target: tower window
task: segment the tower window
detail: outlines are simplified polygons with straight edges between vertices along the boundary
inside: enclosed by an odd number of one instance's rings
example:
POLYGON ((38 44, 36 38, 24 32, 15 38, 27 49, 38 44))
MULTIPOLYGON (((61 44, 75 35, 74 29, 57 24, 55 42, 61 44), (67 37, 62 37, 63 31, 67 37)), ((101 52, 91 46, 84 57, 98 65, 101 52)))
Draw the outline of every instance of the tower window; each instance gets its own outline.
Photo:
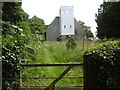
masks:
POLYGON ((72 28, 72 25, 70 25, 70 28, 72 28))
POLYGON ((64 28, 66 28, 66 25, 64 25, 64 28))

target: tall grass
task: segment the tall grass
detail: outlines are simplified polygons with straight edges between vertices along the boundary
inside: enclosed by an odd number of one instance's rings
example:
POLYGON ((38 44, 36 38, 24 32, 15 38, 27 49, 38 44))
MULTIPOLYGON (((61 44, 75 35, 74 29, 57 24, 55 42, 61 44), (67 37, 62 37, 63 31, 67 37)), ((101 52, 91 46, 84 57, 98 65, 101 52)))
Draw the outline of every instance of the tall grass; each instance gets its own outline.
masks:
MULTIPOLYGON (((26 45, 34 49, 35 50, 35 54, 34 56, 35 60, 32 59, 32 57, 30 61, 32 63, 38 63, 36 62, 43 63, 54 63, 58 62, 60 63, 64 62, 62 63, 69 62, 81 62, 83 60, 82 56, 84 52, 84 50, 88 49, 95 46, 95 44, 93 41, 89 41, 85 42, 87 41, 82 42, 84 41, 75 42, 77 43, 77 44, 76 48, 71 50, 68 50, 66 46, 66 42, 43 42, 45 43, 32 42, 28 45, 26 45)), ((29 59, 30 59, 30 57, 25 57, 29 59)))

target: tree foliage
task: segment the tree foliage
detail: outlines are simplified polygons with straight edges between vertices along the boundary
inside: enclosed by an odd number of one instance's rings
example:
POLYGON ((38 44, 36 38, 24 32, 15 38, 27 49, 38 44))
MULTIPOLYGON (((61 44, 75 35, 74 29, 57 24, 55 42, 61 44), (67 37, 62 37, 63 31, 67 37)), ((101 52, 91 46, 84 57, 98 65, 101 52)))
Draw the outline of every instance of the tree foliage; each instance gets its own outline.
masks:
POLYGON ((96 15, 96 19, 97 17, 96 21, 98 26, 97 29, 97 36, 100 38, 120 38, 120 2, 104 2, 100 7, 98 10, 98 15, 96 15))
POLYGON ((94 37, 93 33, 91 31, 91 27, 87 26, 85 26, 84 29, 85 35, 88 40, 90 37, 94 37))
POLYGON ((94 37, 93 33, 91 31, 91 27, 90 26, 86 26, 84 22, 80 21, 79 22, 82 27, 83 27, 84 31, 84 33, 87 39, 91 38, 89 37, 94 37))
POLYGON ((45 35, 46 26, 43 19, 37 18, 39 17, 35 16, 31 18, 28 20, 30 26, 31 32, 35 37, 34 38, 39 41, 41 41, 45 39, 44 36, 45 38, 44 33, 45 35))
POLYGON ((22 3, 20 2, 3 2, 2 5, 2 12, 3 10, 2 15, 2 20, 5 21, 9 22, 13 24, 14 23, 15 25, 18 21, 22 21, 28 19, 29 15, 23 11, 23 9, 21 7, 22 3))

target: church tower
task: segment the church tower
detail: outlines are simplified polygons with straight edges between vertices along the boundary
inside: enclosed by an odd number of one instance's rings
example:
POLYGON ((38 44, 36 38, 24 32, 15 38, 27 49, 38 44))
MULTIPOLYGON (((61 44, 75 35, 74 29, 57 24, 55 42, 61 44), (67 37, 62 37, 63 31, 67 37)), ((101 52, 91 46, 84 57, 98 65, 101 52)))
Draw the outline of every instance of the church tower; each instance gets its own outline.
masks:
POLYGON ((60 36, 67 35, 75 35, 74 24, 74 13, 73 6, 61 6, 60 11, 60 19, 59 24, 60 22, 60 33, 59 31, 60 36))
POLYGON ((80 24, 74 17, 74 10, 73 6, 61 6, 59 12, 60 16, 55 17, 55 18, 46 30, 46 40, 49 41, 63 41, 68 40, 69 36, 75 39, 76 40, 82 40, 82 39, 84 36, 84 30, 82 26, 80 24))

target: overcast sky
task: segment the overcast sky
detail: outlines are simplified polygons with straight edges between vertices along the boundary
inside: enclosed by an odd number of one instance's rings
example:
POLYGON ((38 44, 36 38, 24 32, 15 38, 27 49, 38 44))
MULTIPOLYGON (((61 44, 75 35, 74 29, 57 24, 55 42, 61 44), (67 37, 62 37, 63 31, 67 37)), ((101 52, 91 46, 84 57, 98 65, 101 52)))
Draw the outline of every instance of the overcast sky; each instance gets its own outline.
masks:
POLYGON ((28 13, 30 17, 33 17, 35 15, 44 20, 46 25, 49 25, 53 20, 56 16, 59 16, 59 12, 60 6, 74 6, 74 16, 79 22, 79 20, 85 22, 86 25, 91 27, 92 32, 94 33, 96 31, 96 27, 97 25, 95 21, 95 13, 97 13, 98 9, 103 2, 103 0, 22 0, 22 7, 26 13, 28 13))

